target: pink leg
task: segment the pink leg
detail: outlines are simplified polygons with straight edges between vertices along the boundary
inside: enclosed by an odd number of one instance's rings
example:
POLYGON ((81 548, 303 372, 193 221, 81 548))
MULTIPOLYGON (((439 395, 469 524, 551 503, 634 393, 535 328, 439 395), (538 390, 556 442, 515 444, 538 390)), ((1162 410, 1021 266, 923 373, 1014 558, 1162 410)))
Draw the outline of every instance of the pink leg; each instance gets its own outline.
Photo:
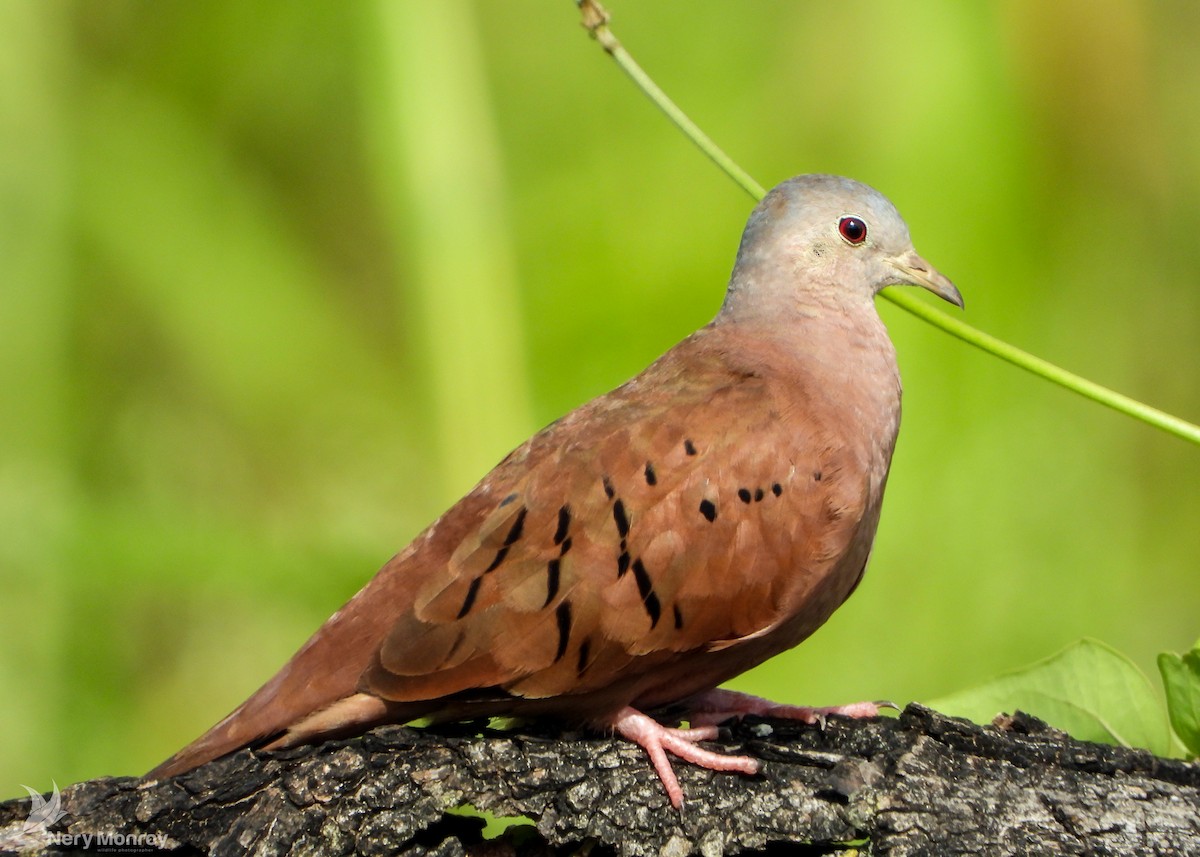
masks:
POLYGON ((845 705, 818 708, 778 704, 759 697, 723 689, 714 689, 691 698, 684 704, 694 714, 688 718, 693 726, 715 724, 731 719, 751 715, 798 720, 808 724, 819 723, 823 728, 828 715, 838 715, 855 718, 868 718, 877 717, 881 707, 896 707, 890 702, 862 702, 845 705))
POLYGON ((703 726, 698 728, 682 729, 665 727, 650 717, 630 707, 625 707, 613 718, 612 725, 619 734, 642 747, 648 754, 655 770, 663 784, 672 805, 679 810, 683 805, 682 789, 667 757, 667 751, 680 758, 711 770, 757 774, 761 763, 749 757, 725 755, 700 748, 696 742, 715 739, 718 731, 715 726, 703 726))

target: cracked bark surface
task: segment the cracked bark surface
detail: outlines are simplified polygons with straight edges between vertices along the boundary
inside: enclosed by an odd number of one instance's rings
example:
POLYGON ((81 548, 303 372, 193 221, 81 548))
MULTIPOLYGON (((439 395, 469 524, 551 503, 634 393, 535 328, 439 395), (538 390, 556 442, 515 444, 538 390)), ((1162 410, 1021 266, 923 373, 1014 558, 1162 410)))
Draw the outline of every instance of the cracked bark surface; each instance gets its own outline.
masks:
POLYGON ((243 751, 166 782, 106 777, 62 789, 64 817, 48 831, 18 833, 29 812, 29 798, 0 803, 0 847, 35 854, 61 853, 51 840, 91 833, 166 834, 168 847, 181 854, 384 855, 614 854, 623 857, 776 853, 905 855, 1006 854, 1200 855, 1200 766, 1128 749, 1078 742, 1022 714, 984 728, 911 704, 898 718, 866 722, 831 718, 825 730, 793 723, 752 719, 733 726, 721 746, 767 760, 762 777, 719 774, 676 763, 688 802, 682 814, 673 810, 641 749, 621 740, 532 731, 502 732, 465 726, 433 729, 382 727, 358 738, 271 754, 243 751), (521 821, 497 838, 483 838, 483 820, 451 811, 466 805, 521 821))

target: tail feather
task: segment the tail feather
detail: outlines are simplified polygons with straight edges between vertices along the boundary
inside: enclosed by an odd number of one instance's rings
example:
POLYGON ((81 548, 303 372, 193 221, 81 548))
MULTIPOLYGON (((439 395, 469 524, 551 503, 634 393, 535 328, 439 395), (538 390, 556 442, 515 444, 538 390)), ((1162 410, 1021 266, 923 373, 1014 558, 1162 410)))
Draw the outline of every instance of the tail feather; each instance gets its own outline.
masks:
POLYGON ((255 719, 244 712, 254 697, 195 741, 173 755, 146 775, 147 779, 164 779, 179 775, 244 747, 262 747, 266 749, 277 749, 360 733, 376 725, 387 722, 404 722, 422 715, 426 707, 420 704, 397 706, 365 693, 354 693, 283 727, 262 726, 268 719, 261 717, 255 719))

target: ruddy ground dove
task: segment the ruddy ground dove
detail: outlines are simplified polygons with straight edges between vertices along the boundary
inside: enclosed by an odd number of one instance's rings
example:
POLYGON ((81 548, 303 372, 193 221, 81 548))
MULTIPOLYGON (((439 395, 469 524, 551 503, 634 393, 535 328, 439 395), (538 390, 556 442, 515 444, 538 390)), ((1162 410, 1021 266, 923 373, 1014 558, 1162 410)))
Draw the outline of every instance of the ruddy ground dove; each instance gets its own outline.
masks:
POLYGON ((863 573, 874 537, 900 416, 901 389, 894 350, 872 300, 887 285, 918 285, 961 307, 959 291, 915 252, 904 222, 890 202, 869 187, 841 177, 810 175, 788 180, 770 192, 749 217, 722 307, 713 322, 686 338, 631 381, 569 413, 518 447, 337 611, 272 679, 214 728, 148 774, 155 779, 175 775, 245 746, 275 748, 362 732, 376 724, 430 717, 441 721, 490 716, 539 717, 621 734, 645 748, 674 805, 682 805, 682 792, 666 753, 715 770, 758 771, 758 761, 702 749, 721 719, 751 712, 813 721, 828 713, 873 716, 875 703, 820 709, 786 706, 716 688, 722 682, 807 638, 852 593, 863 573), (689 729, 665 727, 646 713, 669 706, 685 712, 689 729))

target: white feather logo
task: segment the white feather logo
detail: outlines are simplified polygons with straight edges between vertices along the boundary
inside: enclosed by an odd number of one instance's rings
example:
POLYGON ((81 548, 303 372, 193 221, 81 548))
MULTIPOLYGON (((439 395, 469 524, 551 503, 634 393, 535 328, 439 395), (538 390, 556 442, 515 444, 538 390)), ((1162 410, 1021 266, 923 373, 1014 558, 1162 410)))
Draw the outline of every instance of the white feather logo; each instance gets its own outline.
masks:
POLYGON ((61 807, 61 799, 59 789, 55 781, 53 784, 53 789, 49 800, 44 799, 41 794, 28 786, 22 785, 30 794, 32 803, 30 814, 24 825, 24 832, 32 832, 38 830, 44 830, 59 821, 66 813, 61 807))

